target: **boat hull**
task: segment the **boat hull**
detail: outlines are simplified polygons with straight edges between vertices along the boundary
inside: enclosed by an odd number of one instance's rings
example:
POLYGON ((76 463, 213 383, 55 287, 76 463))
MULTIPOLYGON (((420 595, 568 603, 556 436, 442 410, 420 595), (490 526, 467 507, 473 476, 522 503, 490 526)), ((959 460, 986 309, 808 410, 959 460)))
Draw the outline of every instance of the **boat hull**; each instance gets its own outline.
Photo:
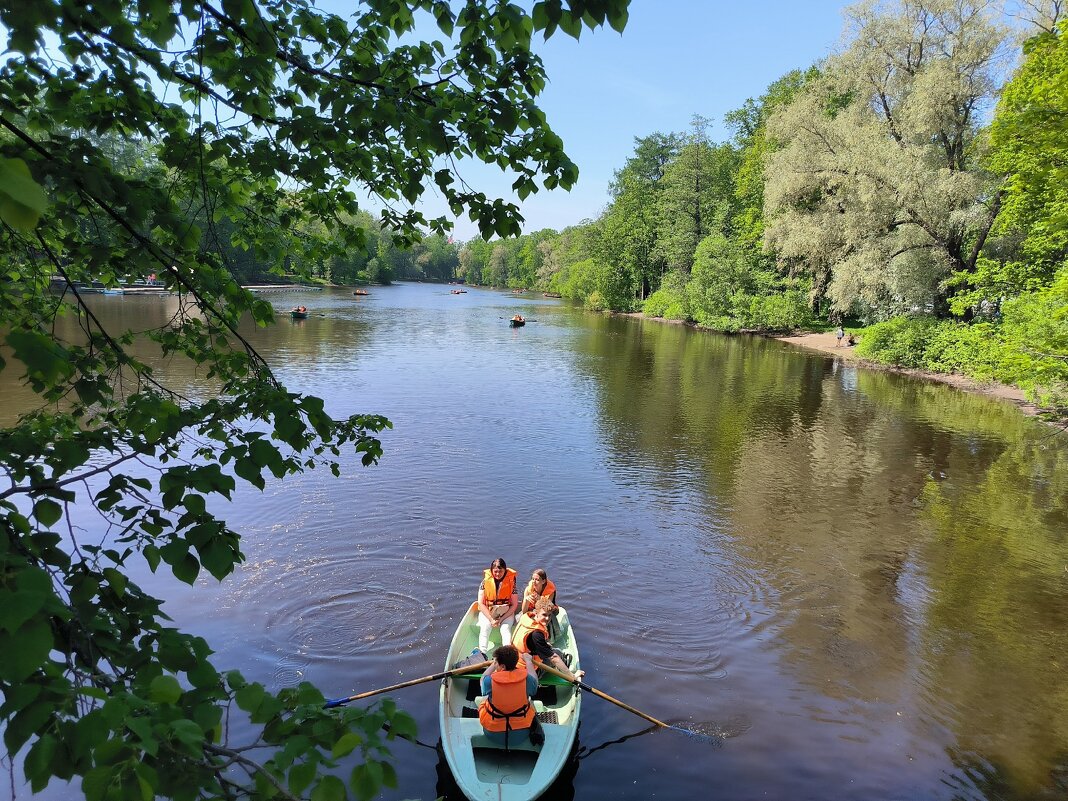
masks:
POLYGON ((521 321, 513 320, 509 320, 510 326, 514 328, 515 327, 521 327, 526 324, 525 320, 521 321))
MULTIPOLYGON (((480 673, 471 677, 454 677, 444 681, 439 692, 439 725, 444 756, 459 788, 470 801, 533 801, 545 792, 568 762, 576 740, 582 696, 576 687, 549 676, 542 677, 535 708, 540 713, 555 713, 556 722, 542 722, 546 741, 540 746, 533 746, 525 736, 520 743, 512 742, 508 750, 487 740, 477 717, 463 717, 463 709, 476 710, 480 698, 469 700, 469 683, 479 681, 480 673)), ((461 621, 454 635, 446 661, 446 670, 466 658, 478 644, 477 607, 472 606, 461 621)), ((570 655, 572 668, 579 669, 577 644, 565 610, 561 608, 556 622, 559 632, 553 641, 553 646, 570 655)), ((491 652, 500 643, 498 630, 491 637, 491 652)))

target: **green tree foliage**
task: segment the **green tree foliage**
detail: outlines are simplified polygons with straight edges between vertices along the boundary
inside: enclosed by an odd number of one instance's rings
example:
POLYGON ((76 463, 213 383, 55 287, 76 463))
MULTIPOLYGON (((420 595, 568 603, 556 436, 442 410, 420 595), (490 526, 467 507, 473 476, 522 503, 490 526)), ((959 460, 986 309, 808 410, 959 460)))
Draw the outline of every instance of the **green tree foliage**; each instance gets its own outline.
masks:
POLYGON ((819 73, 814 67, 805 72, 794 70, 773 82, 759 99, 748 99, 742 107, 727 114, 724 121, 735 133, 735 144, 740 152, 735 182, 735 191, 738 207, 731 225, 734 236, 754 251, 762 249, 764 236, 764 201, 765 167, 768 154, 775 148, 775 144, 767 135, 767 121, 773 111, 788 104, 807 81, 814 79, 819 73))
POLYGON ((857 302, 887 314, 935 303, 941 313, 951 289, 944 281, 952 271, 974 272, 981 247, 999 208, 1000 191, 981 165, 983 112, 995 99, 1007 42, 1007 31, 995 20, 990 4, 941 0, 897 0, 891 3, 868 2, 849 8, 849 41, 843 52, 827 60, 819 77, 769 119, 769 134, 784 146, 768 156, 766 207, 769 218, 767 242, 785 259, 803 263, 817 288, 825 286, 835 307, 844 312, 857 302))
POLYGON ((962 292, 958 308, 999 303, 1001 298, 1046 288, 1068 255, 1068 31, 1060 33, 1044 32, 1025 43, 1025 61, 1003 91, 991 129, 991 150, 988 161, 989 169, 1007 178, 1002 207, 992 243, 974 276, 964 274, 962 283, 973 291, 962 292))
MULTIPOLYGON (((396 780, 388 759, 389 739, 414 735, 413 721, 387 701, 368 709, 323 710, 321 692, 308 685, 276 692, 212 665, 208 643, 170 627, 157 599, 130 580, 126 568, 140 560, 191 585, 202 571, 223 580, 243 558, 239 534, 209 510, 209 499, 319 466, 339 473, 344 460, 378 461, 386 418, 364 413, 333 420, 320 399, 288 391, 238 331, 241 319, 271 324, 271 305, 240 288, 233 252, 285 272, 317 264, 322 276, 357 267, 352 251, 376 250, 363 269, 380 277, 397 268, 386 236, 417 241, 423 226, 444 235, 445 220, 427 220, 409 205, 433 185, 457 215, 468 214, 486 236, 516 233, 520 220, 515 207, 467 187, 448 166, 459 156, 511 168, 520 194, 574 183, 576 171, 536 103, 546 79, 531 36, 626 22, 626 0, 535 1, 529 15, 514 5, 428 0, 366 0, 348 21, 298 0, 250 2, 0 2, 7 54, 0 68, 0 327, 6 351, 0 369, 16 371, 41 399, 41 408, 0 433, 0 649, 0 715, 8 757, 18 761, 35 791, 57 779, 78 781, 88 799, 370 797, 396 780), (167 327, 149 332, 105 330, 77 289, 87 279, 113 284, 150 273, 178 296, 178 312, 167 327), (145 335, 165 357, 193 360, 216 391, 189 398, 166 386, 129 346, 145 335), (68 518, 73 506, 94 508, 111 527, 105 541, 84 542, 68 518), (356 200, 368 192, 385 208, 372 229, 356 200), (250 742, 232 742, 226 711, 244 716, 250 742), (139 143, 145 163, 111 147, 115 142, 139 143), (413 32, 436 21, 440 41, 419 41, 413 32)), ((449 250, 436 238, 414 256, 424 274, 449 274, 449 250)))
POLYGON ((658 247, 660 198, 666 169, 677 158, 684 140, 681 134, 654 134, 636 139, 634 153, 616 174, 610 190, 613 200, 604 217, 605 234, 600 255, 607 262, 626 266, 632 271, 639 285, 635 291, 642 300, 658 287, 667 266, 662 249, 658 247))
POLYGON ((657 212, 659 227, 658 246, 668 267, 687 274, 692 267, 697 246, 712 231, 724 232, 733 214, 734 197, 733 178, 737 154, 729 144, 717 144, 711 141, 708 134, 709 121, 699 116, 695 116, 688 136, 678 155, 665 169, 657 212))
POLYGON ((808 318, 808 297, 807 286, 782 281, 776 276, 772 259, 753 251, 743 239, 730 240, 722 234, 713 234, 704 240, 697 249, 692 275, 687 287, 689 312, 693 320, 708 327, 723 331, 792 329, 804 324, 808 318))

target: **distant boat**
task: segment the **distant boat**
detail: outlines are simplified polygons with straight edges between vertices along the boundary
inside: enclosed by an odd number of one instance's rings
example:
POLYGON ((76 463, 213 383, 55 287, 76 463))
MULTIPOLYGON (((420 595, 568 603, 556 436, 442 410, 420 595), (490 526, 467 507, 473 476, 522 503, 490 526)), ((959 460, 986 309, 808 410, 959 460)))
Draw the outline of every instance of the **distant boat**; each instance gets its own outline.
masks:
POLYGON ((460 294, 466 294, 467 291, 462 289, 452 289, 454 290, 450 290, 451 294, 457 295, 460 294))
POLYGON ((309 312, 305 309, 303 310, 295 308, 290 312, 293 319, 307 319, 309 312))
POLYGON ((558 299, 562 297, 560 293, 543 292, 543 297, 548 298, 554 298, 558 299))
POLYGON ((365 296, 370 295, 368 291, 364 289, 356 289, 353 293, 353 295, 358 296, 365 296))
POLYGON ((526 320, 522 318, 517 319, 512 317, 509 321, 511 327, 518 327, 525 326, 526 320))

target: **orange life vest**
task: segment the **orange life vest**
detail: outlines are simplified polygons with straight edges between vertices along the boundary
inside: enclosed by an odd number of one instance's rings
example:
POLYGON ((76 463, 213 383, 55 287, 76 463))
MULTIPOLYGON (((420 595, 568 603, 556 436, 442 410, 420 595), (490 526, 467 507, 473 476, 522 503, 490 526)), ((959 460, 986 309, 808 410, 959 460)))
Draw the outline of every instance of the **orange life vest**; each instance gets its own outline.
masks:
POLYGON ((535 596, 535 602, 539 596, 552 599, 556 591, 555 585, 550 579, 546 579, 545 585, 538 596, 535 593, 533 578, 526 586, 524 593, 524 598, 531 596, 535 596))
MULTIPOLYGON (((512 644, 520 653, 521 659, 523 654, 531 652, 526 640, 533 631, 541 631, 548 641, 550 635, 546 626, 535 620, 530 614, 526 613, 520 617, 513 634, 512 644)), ((533 658, 536 665, 540 665, 541 661, 536 654, 533 658)))
POLYGON ((484 729, 491 732, 504 732, 530 728, 535 716, 535 710, 528 697, 526 687, 528 673, 524 666, 512 670, 504 670, 499 668, 490 676, 492 684, 491 695, 483 701, 479 708, 479 719, 484 729))
POLYGON ((500 582, 499 590, 490 570, 485 570, 482 588, 484 602, 489 607, 497 605, 510 605, 510 600, 516 589, 517 572, 513 569, 506 567, 504 576, 500 582))

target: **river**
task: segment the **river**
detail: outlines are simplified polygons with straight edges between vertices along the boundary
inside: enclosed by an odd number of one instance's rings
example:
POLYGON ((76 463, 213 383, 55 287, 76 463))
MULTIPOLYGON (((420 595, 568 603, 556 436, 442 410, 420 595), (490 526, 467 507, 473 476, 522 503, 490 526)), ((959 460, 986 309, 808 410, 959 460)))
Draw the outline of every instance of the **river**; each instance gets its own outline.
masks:
MULTIPOLYGON (((474 288, 458 296, 442 285, 399 284, 357 298, 343 290, 268 295, 279 310, 305 303, 311 316, 247 332, 291 389, 320 395, 335 416, 371 411, 390 418, 381 464, 366 469, 350 458, 339 480, 322 470, 255 490, 246 486, 221 511, 243 538, 245 561, 223 584, 203 576, 191 590, 168 577, 136 574, 179 624, 209 638, 217 661, 275 688, 310 679, 329 696, 341 696, 440 671, 450 636, 491 559, 500 555, 526 579, 533 567, 546 567, 575 626, 589 683, 658 718, 692 725, 723 738, 719 744, 669 731, 642 732, 646 722, 591 695, 584 703, 577 758, 547 799, 973 799, 1018 801, 1068 796, 1068 440, 1003 402, 896 375, 859 369, 767 339, 715 335, 639 319, 591 314, 560 301, 474 288), (506 319, 519 311, 532 322, 510 329, 506 319)), ((398 741, 393 748, 401 786, 386 799, 457 797, 435 749, 398 741)), ((94 297, 94 308, 110 324, 145 328, 165 321, 174 299, 152 296, 94 297)), ((422 743, 435 745, 437 684, 431 683, 394 696, 417 719, 422 743)), ((211 391, 205 379, 176 361, 158 371, 190 393, 211 391)), ((7 370, 0 389, 5 424, 30 401, 7 370)))

